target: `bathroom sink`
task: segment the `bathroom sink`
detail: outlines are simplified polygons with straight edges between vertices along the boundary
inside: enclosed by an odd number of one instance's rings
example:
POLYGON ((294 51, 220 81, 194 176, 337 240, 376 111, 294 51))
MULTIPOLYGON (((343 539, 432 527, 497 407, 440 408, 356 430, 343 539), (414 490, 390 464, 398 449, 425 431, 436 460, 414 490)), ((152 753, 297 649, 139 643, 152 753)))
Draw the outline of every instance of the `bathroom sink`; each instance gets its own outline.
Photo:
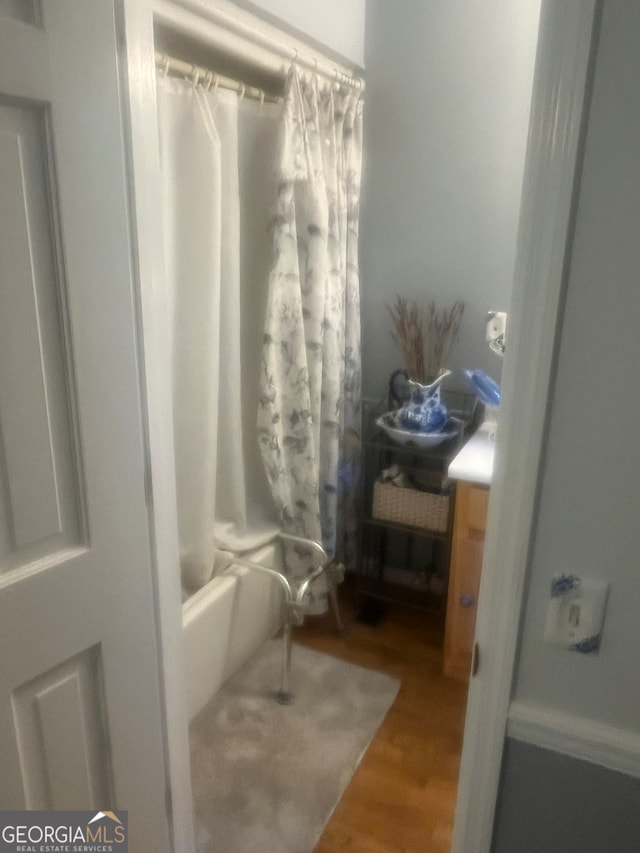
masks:
POLYGON ((487 485, 491 485, 495 447, 496 425, 494 421, 485 421, 466 443, 450 463, 448 470, 449 478, 487 485))

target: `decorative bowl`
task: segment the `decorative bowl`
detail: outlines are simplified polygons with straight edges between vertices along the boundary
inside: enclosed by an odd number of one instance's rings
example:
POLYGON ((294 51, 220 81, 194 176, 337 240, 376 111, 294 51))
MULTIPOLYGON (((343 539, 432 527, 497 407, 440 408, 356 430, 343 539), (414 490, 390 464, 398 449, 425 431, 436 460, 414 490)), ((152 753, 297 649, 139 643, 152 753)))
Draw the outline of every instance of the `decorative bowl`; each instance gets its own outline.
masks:
POLYGON ((435 446, 456 436, 459 430, 459 424, 450 418, 441 430, 429 432, 421 432, 405 429, 397 423, 394 412, 389 412, 377 418, 376 424, 395 442, 403 446, 423 449, 435 446))

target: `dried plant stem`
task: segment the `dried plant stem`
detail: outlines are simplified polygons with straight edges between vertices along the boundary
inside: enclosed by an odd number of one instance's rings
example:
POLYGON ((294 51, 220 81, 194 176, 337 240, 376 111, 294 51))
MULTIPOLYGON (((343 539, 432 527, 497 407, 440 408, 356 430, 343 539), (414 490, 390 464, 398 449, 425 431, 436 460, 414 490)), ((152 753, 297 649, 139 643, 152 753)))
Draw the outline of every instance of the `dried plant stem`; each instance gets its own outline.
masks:
POLYGON ((464 302, 456 301, 449 309, 437 310, 433 299, 429 302, 426 310, 419 307, 415 301, 398 296, 391 306, 387 306, 392 322, 392 336, 400 349, 410 378, 423 384, 428 384, 437 378, 445 369, 451 346, 458 333, 464 310, 464 302))

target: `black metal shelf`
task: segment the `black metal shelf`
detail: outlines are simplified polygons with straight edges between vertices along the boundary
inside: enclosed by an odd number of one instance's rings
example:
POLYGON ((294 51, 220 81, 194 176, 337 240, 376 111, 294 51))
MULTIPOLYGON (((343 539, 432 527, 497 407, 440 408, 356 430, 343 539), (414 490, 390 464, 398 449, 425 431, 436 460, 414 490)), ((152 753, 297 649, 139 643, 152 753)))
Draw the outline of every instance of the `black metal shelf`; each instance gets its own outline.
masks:
POLYGON ((448 479, 447 470, 450 462, 467 439, 469 424, 461 419, 458 436, 428 448, 394 443, 374 421, 381 411, 372 411, 363 425, 361 514, 360 521, 359 554, 357 573, 358 589, 361 596, 408 605, 443 615, 446 605, 455 493, 455 484, 448 479), (450 503, 447 530, 443 532, 379 518, 373 516, 373 486, 383 470, 394 464, 399 465, 410 477, 422 484, 431 481, 433 485, 425 490, 450 496, 450 503), (418 581, 423 572, 427 578, 436 577, 438 590, 418 581), (398 582, 399 574, 408 577, 408 582, 398 582))
POLYGON ((438 616, 444 616, 445 612, 446 597, 441 596, 429 590, 420 589, 416 587, 394 583, 380 578, 363 576, 358 579, 358 592, 361 597, 368 597, 390 603, 397 603, 438 616))
POLYGON ((367 516, 364 516, 360 519, 362 524, 385 528, 390 530, 409 535, 420 536, 426 539, 433 539, 445 541, 449 541, 449 533, 432 530, 427 528, 419 527, 367 516))

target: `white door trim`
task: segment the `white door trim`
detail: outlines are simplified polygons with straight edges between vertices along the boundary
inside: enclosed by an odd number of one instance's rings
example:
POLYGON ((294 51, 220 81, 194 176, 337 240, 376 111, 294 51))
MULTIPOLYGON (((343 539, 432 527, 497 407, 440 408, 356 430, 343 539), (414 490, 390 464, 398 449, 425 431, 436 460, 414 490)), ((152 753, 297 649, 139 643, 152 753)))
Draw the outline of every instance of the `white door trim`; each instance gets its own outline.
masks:
POLYGON ((519 631, 531 534, 535 522, 540 460, 543 451, 566 264, 571 239, 577 170, 584 130, 583 121, 598 0, 543 0, 542 5, 515 273, 509 323, 509 338, 502 379, 503 404, 492 488, 475 638, 480 648, 480 668, 470 685, 452 853, 490 853, 491 842, 519 631))
POLYGON ((137 255, 138 337, 141 356, 141 383, 144 393, 147 464, 147 494, 154 561, 161 690, 165 712, 164 733, 169 782, 167 802, 174 851, 195 853, 188 724, 182 643, 182 617, 176 501, 175 471, 173 464, 173 428, 170 384, 162 370, 168 318, 162 244, 158 212, 160 208, 160 167, 156 101, 153 8, 151 0, 121 0, 121 24, 124 36, 126 56, 122 85, 126 123, 129 130, 128 146, 133 240, 137 255))
MULTIPOLYGON (((175 850, 181 853, 194 853, 193 815, 187 716, 182 657, 182 622, 176 506, 170 388, 162 369, 168 317, 163 262, 162 238, 158 216, 160 208, 160 171, 155 79, 154 18, 193 38, 215 46, 274 73, 284 73, 298 49, 306 55, 327 62, 322 53, 225 0, 118 0, 124 37, 123 89, 129 134, 128 145, 131 192, 131 215, 137 259, 142 384, 145 394, 148 465, 148 498, 154 553, 161 664, 161 688, 166 710, 165 741, 169 778, 168 806, 175 850)), ((351 68, 332 60, 332 65, 348 73, 351 68)))
POLYGON ((328 48, 315 47, 307 41, 286 30, 286 26, 269 23, 233 0, 153 0, 154 19, 174 31, 179 32, 209 46, 218 48, 226 54, 272 75, 285 75, 293 62, 313 70, 316 59, 321 68, 326 65, 350 76, 357 67, 356 63, 328 48))
POLYGON ((543 749, 550 750, 640 779, 640 734, 635 731, 620 728, 553 708, 528 702, 513 702, 509 708, 507 733, 508 737, 543 749))

